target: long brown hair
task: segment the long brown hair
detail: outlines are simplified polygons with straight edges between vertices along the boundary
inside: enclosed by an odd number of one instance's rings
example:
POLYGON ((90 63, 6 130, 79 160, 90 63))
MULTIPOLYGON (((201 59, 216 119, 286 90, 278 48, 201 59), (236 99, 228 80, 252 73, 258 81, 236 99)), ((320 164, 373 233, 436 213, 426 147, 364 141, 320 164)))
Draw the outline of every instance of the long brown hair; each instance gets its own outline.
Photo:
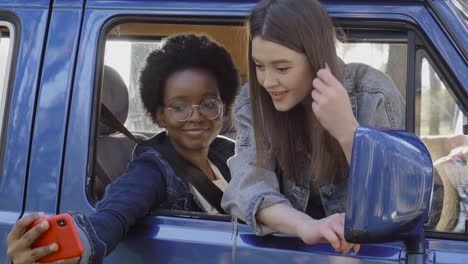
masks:
POLYGON ((248 20, 249 36, 249 70, 250 92, 252 100, 252 110, 257 152, 257 166, 262 166, 263 161, 274 160, 279 166, 281 172, 298 182, 300 173, 298 166, 299 155, 304 155, 304 151, 311 154, 313 181, 318 184, 335 183, 346 177, 348 165, 343 152, 339 144, 319 123, 314 117, 315 123, 312 129, 307 125, 307 111, 300 102, 290 110, 285 112, 280 112, 275 109, 271 98, 264 88, 259 84, 256 75, 252 54, 251 42, 254 37, 259 36, 266 40, 274 42, 307 56, 311 66, 313 79, 318 70, 328 64, 332 72, 339 80, 343 80, 343 70, 336 53, 335 44, 335 31, 331 20, 325 8, 316 0, 263 0, 258 3, 252 11, 248 20))

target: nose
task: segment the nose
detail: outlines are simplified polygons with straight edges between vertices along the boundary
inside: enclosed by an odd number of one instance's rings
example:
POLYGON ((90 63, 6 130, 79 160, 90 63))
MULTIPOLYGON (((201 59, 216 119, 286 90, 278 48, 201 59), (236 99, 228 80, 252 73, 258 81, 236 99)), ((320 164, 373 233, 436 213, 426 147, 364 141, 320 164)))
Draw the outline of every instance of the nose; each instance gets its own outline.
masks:
POLYGON ((266 70, 263 75, 263 81, 261 82, 263 87, 267 89, 270 88, 274 87, 274 86, 278 85, 278 80, 275 73, 273 71, 267 70, 266 70))
POLYGON ((188 121, 192 121, 196 122, 201 120, 203 118, 199 110, 199 106, 197 105, 192 105, 192 112, 188 120, 188 121))

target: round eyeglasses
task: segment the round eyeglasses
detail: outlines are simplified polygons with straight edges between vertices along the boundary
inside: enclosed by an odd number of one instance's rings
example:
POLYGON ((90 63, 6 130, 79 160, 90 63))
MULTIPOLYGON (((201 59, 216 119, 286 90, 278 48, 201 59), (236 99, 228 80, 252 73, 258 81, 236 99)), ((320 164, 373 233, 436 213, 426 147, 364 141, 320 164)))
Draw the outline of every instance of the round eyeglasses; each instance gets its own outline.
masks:
POLYGON ((206 119, 213 120, 219 117, 223 110, 223 105, 219 99, 205 99, 197 105, 191 105, 187 103, 183 102, 178 102, 172 103, 169 107, 165 108, 168 109, 170 114, 173 119, 180 122, 184 122, 188 120, 192 116, 194 107, 197 107, 200 114, 206 119))

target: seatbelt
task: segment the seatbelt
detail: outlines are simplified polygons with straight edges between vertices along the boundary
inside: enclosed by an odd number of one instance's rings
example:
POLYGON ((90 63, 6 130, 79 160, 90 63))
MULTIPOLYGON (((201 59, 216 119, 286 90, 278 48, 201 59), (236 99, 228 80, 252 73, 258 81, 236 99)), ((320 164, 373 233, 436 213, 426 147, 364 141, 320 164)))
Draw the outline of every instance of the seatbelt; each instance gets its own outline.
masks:
POLYGON ((194 186, 201 195, 215 208, 221 213, 225 213, 220 204, 223 193, 203 172, 191 164, 175 151, 169 140, 165 140, 164 143, 156 146, 150 145, 137 138, 126 129, 107 107, 103 104, 101 104, 101 116, 100 121, 106 125, 120 132, 136 143, 152 147, 162 155, 171 166, 175 172, 177 176, 181 177, 194 186))
POLYGON ((114 115, 105 105, 101 103, 101 107, 100 122, 101 122, 110 127, 120 132, 136 143, 142 143, 143 141, 137 138, 132 134, 126 128, 114 115))
POLYGON ((166 160, 171 166, 177 175, 193 185, 204 198, 215 208, 221 213, 225 213, 220 204, 223 194, 223 192, 200 170, 194 166, 186 160, 179 154, 175 151, 169 140, 165 140, 163 144, 159 144, 155 146, 151 146, 154 148, 161 154, 165 157, 166 160))

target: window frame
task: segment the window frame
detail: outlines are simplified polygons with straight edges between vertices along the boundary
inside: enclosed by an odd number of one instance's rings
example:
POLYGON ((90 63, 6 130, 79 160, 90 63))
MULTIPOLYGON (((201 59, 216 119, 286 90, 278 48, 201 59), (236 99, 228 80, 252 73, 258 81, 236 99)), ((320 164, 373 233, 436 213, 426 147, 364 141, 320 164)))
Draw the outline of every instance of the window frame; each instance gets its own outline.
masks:
POLYGON ((13 24, 11 22, 0 20, 0 27, 4 27, 8 29, 9 37, 9 43, 6 63, 5 65, 4 80, 2 84, 3 86, 2 90, 0 93, 0 138, 3 138, 4 130, 5 120, 7 109, 6 110, 8 93, 10 89, 10 75, 12 64, 12 59, 14 47, 15 36, 15 32, 13 24))
MULTIPOLYGON (((460 95, 464 88, 450 71, 450 67, 445 63, 440 54, 418 27, 407 22, 391 21, 353 21, 353 19, 338 19, 334 22, 342 28, 353 26, 361 27, 367 29, 399 29, 408 31, 407 60, 407 66, 406 109, 406 129, 414 133, 416 120, 415 117, 416 111, 415 107, 416 93, 416 84, 422 80, 420 74, 416 74, 419 67, 416 56, 418 51, 422 49, 426 56, 425 58, 430 62, 432 67, 440 79, 445 85, 449 93, 462 112, 467 116, 468 112, 468 99, 460 95)), ((425 234, 427 238, 447 239, 452 240, 468 241, 468 219, 465 223, 465 233, 438 232, 438 231, 425 229, 425 234)))
MULTIPOLYGON (((402 31, 406 32, 407 56, 406 89, 406 129, 414 133, 415 129, 415 102, 417 77, 416 73, 417 69, 416 54, 419 49, 423 48, 433 64, 436 71, 457 104, 465 115, 467 115, 468 99, 460 95, 464 91, 463 87, 450 71, 450 67, 445 63, 440 54, 433 46, 426 35, 415 25, 407 21, 393 20, 350 18, 337 18, 331 13, 334 24, 341 29, 357 29, 369 32, 374 30, 378 34, 379 30, 402 31)), ((194 17, 180 16, 162 17, 129 15, 112 18, 105 23, 101 30, 99 38, 94 85, 93 104, 91 123, 91 140, 88 155, 89 164, 86 177, 92 177, 95 165, 96 151, 96 143, 100 109, 99 105, 104 61, 104 52, 107 35, 115 26, 125 23, 149 23, 160 24, 169 23, 206 25, 225 25, 242 26, 244 21, 241 17, 228 18, 224 17, 194 17)), ((151 212, 150 216, 167 216, 220 221, 231 221, 231 217, 227 215, 212 215, 204 213, 167 210, 156 210, 151 212)), ((427 238, 436 238, 468 241, 468 233, 448 233, 425 230, 427 238)), ((88 201, 92 201, 88 187, 86 193, 88 201)), ((376 38, 374 43, 390 43, 386 41, 380 41, 376 38)))
POLYGON ((17 65, 19 48, 21 36, 21 24, 19 18, 11 12, 0 12, 0 26, 8 28, 10 37, 9 42, 10 42, 9 47, 6 71, 5 72, 4 83, 0 85, 5 85, 4 88, 3 94, 0 94, 0 108, 3 103, 3 109, 0 109, 0 179, 2 176, 3 165, 4 159, 5 149, 4 149, 7 138, 7 127, 10 112, 11 98, 15 78, 16 66, 17 65))
MULTIPOLYGON (((99 115, 101 110, 100 103, 104 64, 105 48, 108 35, 112 30, 116 26, 127 23, 141 23, 164 24, 176 24, 230 26, 243 26, 244 19, 237 17, 198 17, 176 16, 165 17, 161 16, 156 17, 151 15, 131 15, 127 16, 121 16, 112 18, 105 23, 101 29, 98 40, 97 51, 95 65, 95 75, 93 95, 90 138, 90 142, 88 152, 88 164, 86 177, 94 177, 95 168, 96 166, 98 129, 99 125, 99 115)), ((231 221, 231 215, 215 215, 206 213, 159 209, 150 212, 150 216, 166 216, 188 218, 194 219, 213 220, 227 222, 231 221)), ((92 196, 91 186, 87 184, 85 190, 87 200, 95 207, 96 202, 92 196)), ((157 36, 159 39, 163 36, 157 36)))
MULTIPOLYGON (((437 58, 432 55, 426 46, 419 46, 416 50, 415 54, 420 56, 415 56, 416 66, 416 70, 419 74, 416 75, 416 82, 421 86, 422 76, 421 72, 422 68, 422 60, 426 59, 432 69, 437 75, 437 76, 444 85, 448 93, 452 98, 455 102, 458 108, 466 115, 463 110, 458 101, 456 96, 453 92, 450 82, 447 81, 453 78, 449 78, 448 80, 444 74, 444 69, 437 64, 437 58)), ((468 219, 465 219, 465 233, 447 232, 443 232, 425 228, 425 233, 427 238, 448 239, 453 240, 468 241, 468 219)))

